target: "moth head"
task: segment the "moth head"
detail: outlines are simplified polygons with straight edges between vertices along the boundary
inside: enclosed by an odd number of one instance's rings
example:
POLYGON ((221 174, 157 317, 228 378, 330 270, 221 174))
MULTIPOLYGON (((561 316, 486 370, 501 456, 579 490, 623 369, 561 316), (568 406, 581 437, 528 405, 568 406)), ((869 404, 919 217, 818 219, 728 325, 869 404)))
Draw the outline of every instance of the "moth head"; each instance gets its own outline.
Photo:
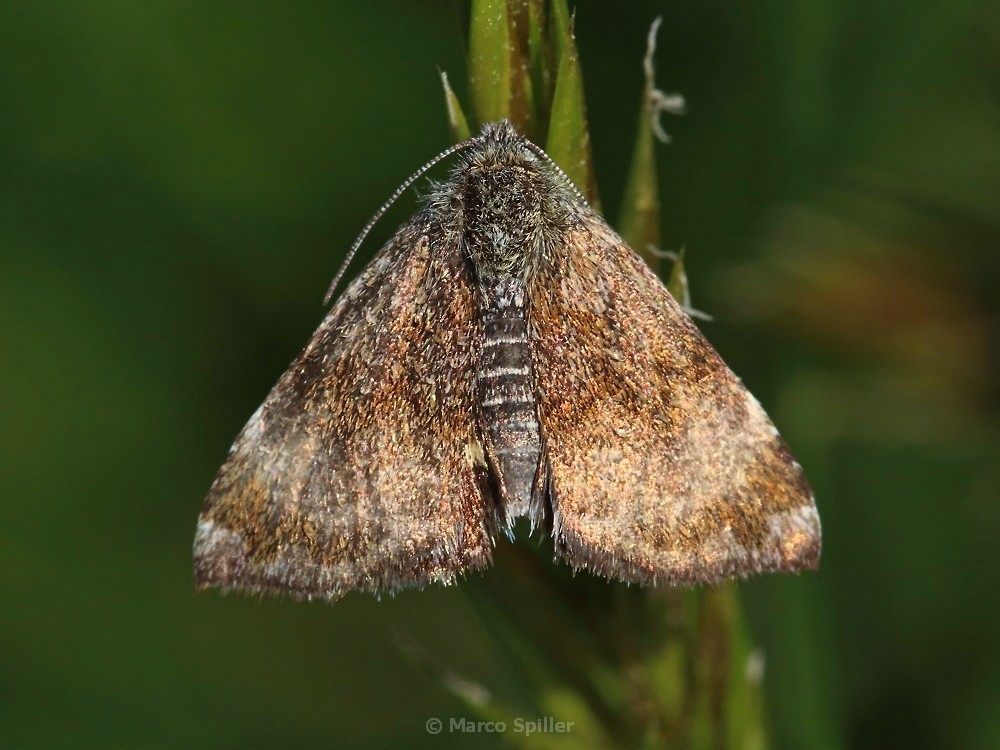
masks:
POLYGON ((490 282, 506 276, 525 277, 536 264, 537 257, 544 245, 545 236, 565 223, 566 206, 576 200, 544 156, 544 152, 518 133, 508 121, 486 124, 479 137, 471 142, 454 174, 452 185, 454 205, 460 206, 462 236, 467 255, 472 261, 481 281, 490 282))

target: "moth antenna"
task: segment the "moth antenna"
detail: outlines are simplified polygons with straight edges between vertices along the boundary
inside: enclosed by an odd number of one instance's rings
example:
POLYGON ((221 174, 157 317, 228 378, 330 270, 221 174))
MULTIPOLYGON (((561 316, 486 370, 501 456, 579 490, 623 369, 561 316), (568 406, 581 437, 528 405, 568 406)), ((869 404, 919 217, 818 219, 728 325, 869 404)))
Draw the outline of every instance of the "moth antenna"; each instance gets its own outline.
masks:
POLYGON ((567 174, 545 151, 535 144, 525 139, 524 145, 530 150, 545 161, 563 180, 583 205, 590 205, 583 194, 567 174))
POLYGON ((402 183, 376 212, 366 224, 347 253, 324 298, 324 306, 329 303, 337 286, 345 274, 350 263, 363 242, 367 235, 377 222, 409 187, 430 169, 446 158, 481 141, 481 135, 451 146, 426 163, 402 183))

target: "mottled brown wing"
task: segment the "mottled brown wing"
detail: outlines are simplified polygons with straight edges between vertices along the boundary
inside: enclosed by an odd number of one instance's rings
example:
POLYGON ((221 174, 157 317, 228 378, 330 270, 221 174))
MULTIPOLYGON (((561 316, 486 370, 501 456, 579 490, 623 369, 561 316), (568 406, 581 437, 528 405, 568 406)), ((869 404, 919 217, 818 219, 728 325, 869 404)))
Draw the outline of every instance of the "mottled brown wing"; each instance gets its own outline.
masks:
POLYGON ((561 241, 549 244, 529 290, 532 355, 538 380, 541 430, 548 463, 556 551, 571 564, 606 576, 642 583, 690 584, 774 570, 795 570, 817 566, 820 550, 820 525, 813 498, 802 472, 761 407, 711 347, 652 271, 594 212, 581 207, 561 241))
POLYGON ((444 236, 423 214, 407 223, 346 292, 240 434, 204 502, 195 543, 195 568, 198 585, 253 592, 282 592, 298 597, 335 598, 352 589, 387 591, 434 581, 450 582, 457 574, 486 565, 491 560, 493 512, 482 490, 482 470, 477 463, 473 357, 479 338, 467 271, 457 242, 435 244, 428 238, 444 236))

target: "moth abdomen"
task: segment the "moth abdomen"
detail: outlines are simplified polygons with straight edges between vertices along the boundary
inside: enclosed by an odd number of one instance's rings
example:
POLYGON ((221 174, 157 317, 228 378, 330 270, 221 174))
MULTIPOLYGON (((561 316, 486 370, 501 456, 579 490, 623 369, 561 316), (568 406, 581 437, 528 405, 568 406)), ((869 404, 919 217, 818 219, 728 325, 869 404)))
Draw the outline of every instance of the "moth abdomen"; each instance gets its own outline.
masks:
POLYGON ((488 293, 480 310, 483 327, 482 347, 476 373, 481 418, 486 428, 487 452, 500 494, 501 513, 507 521, 528 513, 535 490, 535 481, 541 459, 542 450, 533 372, 528 343, 527 321, 523 295, 511 287, 524 285, 522 281, 509 277, 488 293))

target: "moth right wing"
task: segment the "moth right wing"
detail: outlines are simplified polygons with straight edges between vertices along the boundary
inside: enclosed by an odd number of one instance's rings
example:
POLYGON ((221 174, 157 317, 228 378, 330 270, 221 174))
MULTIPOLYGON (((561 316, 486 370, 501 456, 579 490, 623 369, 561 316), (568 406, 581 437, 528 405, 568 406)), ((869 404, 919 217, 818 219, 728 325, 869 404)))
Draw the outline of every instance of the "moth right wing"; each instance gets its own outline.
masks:
POLYGON ((485 471, 475 417, 474 356, 481 344, 468 268, 455 235, 443 232, 424 212, 408 222, 341 296, 304 350, 282 377, 236 440, 205 501, 194 546, 197 584, 251 592, 282 592, 297 597, 337 598, 348 590, 390 591, 435 581, 448 582, 461 573, 485 566, 491 560, 495 510, 484 485, 485 471))
POLYGON ((594 211, 581 206, 558 241, 548 243, 529 287, 530 343, 536 370, 543 449, 546 457, 556 553, 571 564, 610 577, 642 583, 691 584, 758 572, 816 567, 820 549, 820 521, 806 479, 760 405, 723 362, 651 270, 594 211))

